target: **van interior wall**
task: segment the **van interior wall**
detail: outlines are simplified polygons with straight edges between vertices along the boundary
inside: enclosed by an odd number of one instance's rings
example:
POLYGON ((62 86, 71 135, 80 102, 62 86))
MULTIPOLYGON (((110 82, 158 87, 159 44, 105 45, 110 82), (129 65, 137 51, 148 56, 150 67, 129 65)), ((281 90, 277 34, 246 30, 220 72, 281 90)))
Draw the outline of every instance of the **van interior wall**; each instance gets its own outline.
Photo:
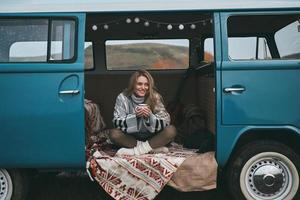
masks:
MULTIPOLYGON (((85 98, 89 99, 96 103, 100 106, 101 113, 108 128, 113 128, 112 120, 114 108, 115 100, 118 94, 124 90, 127 86, 131 73, 125 74, 86 74, 85 79, 85 98)), ((182 103, 185 105, 192 104, 196 104, 199 108, 205 112, 207 123, 207 127, 210 132, 215 133, 215 97, 213 90, 215 82, 213 77, 205 76, 195 77, 197 76, 191 76, 187 81, 184 87, 180 98, 182 103)), ((162 73, 156 72, 152 73, 157 87, 161 95, 163 96, 165 105, 174 100, 178 87, 182 79, 183 75, 182 73, 162 73)))
MULTIPOLYGON (((94 62, 94 69, 85 73, 85 98, 91 100, 100 106, 101 113, 108 128, 113 128, 112 120, 116 96, 127 87, 129 78, 133 71, 119 71, 107 70, 105 42, 108 40, 125 40, 148 39, 188 39, 190 44, 189 66, 197 66, 204 58, 204 52, 202 44, 202 39, 212 37, 213 32, 212 19, 212 12, 194 12, 170 12, 112 13, 91 13, 87 15, 86 24, 86 41, 93 42, 94 62), (128 18, 132 20, 137 18, 143 20, 138 23, 134 22, 127 23, 128 18), (180 30, 178 26, 180 23, 185 24, 184 29, 180 30), (150 21, 150 26, 144 26, 144 20, 150 21), (167 28, 169 23, 173 23, 172 31, 167 28), (104 28, 106 23, 108 23, 106 29, 104 28)), ((215 107, 215 96, 213 92, 214 84, 214 78, 206 75, 196 73, 190 76, 186 82, 180 97, 181 102, 185 105, 192 104, 199 106, 201 110, 205 112, 207 125, 209 131, 214 133, 215 107)), ((165 105, 174 100, 176 93, 186 71, 187 70, 168 70, 158 71, 154 70, 149 72, 153 75, 157 87, 164 100, 165 105)))
MULTIPOLYGON (((120 93, 127 87, 129 78, 131 73, 126 74, 117 74, 95 75, 91 75, 93 74, 86 75, 85 82, 85 97, 92 100, 100 106, 100 110, 109 129, 113 127, 112 121, 115 101, 118 94, 120 93)), ((166 104, 174 99, 179 83, 182 78, 183 74, 158 74, 152 73, 155 82, 160 94, 163 96, 164 102, 166 104)), ((184 102, 191 103, 196 103, 194 92, 188 93, 184 90, 183 97, 184 102)), ((189 90, 195 90, 195 79, 191 80, 188 80, 186 85, 189 90)))

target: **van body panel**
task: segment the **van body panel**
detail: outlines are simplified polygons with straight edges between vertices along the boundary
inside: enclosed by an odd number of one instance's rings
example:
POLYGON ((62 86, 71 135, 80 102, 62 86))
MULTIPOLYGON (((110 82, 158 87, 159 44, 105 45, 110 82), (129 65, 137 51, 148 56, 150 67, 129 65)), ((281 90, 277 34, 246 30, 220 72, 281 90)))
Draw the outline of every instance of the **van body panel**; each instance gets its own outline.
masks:
POLYGON ((220 80, 218 91, 222 94, 221 97, 217 97, 218 101, 221 101, 217 108, 219 109, 218 113, 221 113, 221 120, 217 120, 217 161, 220 166, 224 166, 227 162, 239 138, 246 132, 252 129, 289 129, 299 134, 300 121, 300 117, 299 113, 300 109, 299 79, 300 75, 300 64, 299 60, 281 60, 277 59, 269 60, 230 60, 228 53, 228 43, 227 22, 228 16, 241 15, 284 14, 292 14, 295 12, 273 12, 227 12, 221 14, 222 44, 222 68, 220 74, 221 78, 216 80, 220 80), (231 93, 225 92, 225 88, 243 88, 244 91, 231 93))
POLYGON ((243 126, 239 125, 231 126, 227 126, 223 126, 219 128, 222 129, 224 137, 218 137, 218 142, 217 140, 218 148, 218 152, 217 157, 218 165, 222 167, 226 165, 236 145, 241 137, 248 132, 252 130, 261 130, 261 132, 265 134, 269 134, 269 138, 272 138, 273 132, 267 130, 274 130, 272 131, 281 130, 289 130, 294 133, 298 134, 299 138, 300 136, 300 129, 296 127, 290 126, 243 126), (223 153, 218 153, 221 152, 223 153))
MULTIPOLYGON (((0 63, 0 82, 1 98, 0 109, 1 113, 0 118, 1 130, 0 151, 2 152, 0 156, 0 167, 29 168, 64 168, 69 167, 76 168, 85 166, 85 146, 84 123, 84 110, 83 106, 84 96, 84 71, 83 60, 85 15, 72 13, 74 14, 62 14, 50 15, 57 17, 71 16, 77 18, 77 36, 76 40, 77 46, 76 52, 77 58, 75 62, 67 63, 0 63), (73 94, 64 91, 78 91, 73 94)), ((24 17, 32 17, 33 15, 22 15, 24 17)), ((45 16, 43 15, 35 15, 33 16, 45 16)))
MULTIPOLYGON (((299 81, 300 73, 300 69, 282 70, 274 70, 269 70, 223 70, 222 75, 222 82, 223 88, 232 87, 244 87, 245 89, 244 93, 229 94, 227 93, 223 95, 222 104, 222 124, 254 124, 268 125, 291 124, 300 127, 300 117, 299 113, 300 109, 300 86, 299 81)), ((223 67, 225 68, 227 63, 223 63, 223 67)))

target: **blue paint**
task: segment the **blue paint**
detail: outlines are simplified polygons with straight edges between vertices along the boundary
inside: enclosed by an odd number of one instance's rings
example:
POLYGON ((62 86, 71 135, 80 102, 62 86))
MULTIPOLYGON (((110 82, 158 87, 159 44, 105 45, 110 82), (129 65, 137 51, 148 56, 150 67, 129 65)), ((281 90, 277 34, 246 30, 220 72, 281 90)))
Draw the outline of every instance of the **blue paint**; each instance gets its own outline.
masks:
MULTIPOLYGON (((83 61, 85 14, 71 13, 73 14, 51 14, 49 16, 71 16, 77 18, 78 25, 77 46, 76 53, 77 57, 74 62, 66 63, 0 63, 0 89, 1 93, 0 106, 0 131, 1 135, 0 146, 0 167, 59 168, 71 167, 74 168, 85 166, 85 145, 83 95, 84 95, 84 72, 83 61), (79 95, 60 95, 58 92, 64 90, 80 90, 79 95)), ((48 16, 49 14, 42 14, 29 16, 48 16)))

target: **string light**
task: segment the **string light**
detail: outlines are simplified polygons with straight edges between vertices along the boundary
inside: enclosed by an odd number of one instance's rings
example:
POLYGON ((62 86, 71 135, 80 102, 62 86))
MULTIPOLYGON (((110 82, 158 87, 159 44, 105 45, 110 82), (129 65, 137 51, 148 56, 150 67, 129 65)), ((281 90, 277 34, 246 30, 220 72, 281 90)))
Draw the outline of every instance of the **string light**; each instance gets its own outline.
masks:
POLYGON ((182 24, 181 24, 178 26, 179 30, 183 30, 184 29, 184 25, 182 24))
POLYGON ((110 27, 106 24, 102 27, 106 30, 110 29, 108 28, 110 27))
POLYGON ((140 20, 137 16, 134 20, 135 23, 139 23, 140 21, 140 20))
POLYGON ((148 27, 150 25, 148 21, 145 21, 144 24, 144 26, 148 27))
POLYGON ((131 19, 129 18, 127 18, 126 21, 126 23, 129 23, 127 24, 131 23, 131 19))
POLYGON ((93 31, 96 31, 98 29, 97 25, 93 25, 92 28, 93 31))
MULTIPOLYGON (((137 24, 141 22, 145 27, 149 27, 151 24, 156 25, 157 28, 164 27, 166 27, 167 30, 172 30, 175 28, 173 27, 178 27, 178 30, 182 30, 181 31, 187 28, 187 27, 192 30, 194 30, 197 28, 197 24, 199 24, 202 26, 206 26, 208 22, 209 23, 212 23, 213 21, 211 18, 188 22, 180 23, 172 23, 159 21, 151 20, 144 18, 140 17, 136 17, 132 18, 129 17, 125 18, 125 21, 127 24, 131 24, 133 22, 137 24)), ((109 29, 111 25, 115 25, 120 24, 124 21, 124 18, 121 18, 110 21, 107 21, 105 22, 92 25, 91 29, 94 31, 96 31, 98 30, 98 26, 102 27, 104 30, 108 30, 109 29)))
POLYGON ((170 23, 167 27, 168 30, 172 30, 173 27, 170 23))

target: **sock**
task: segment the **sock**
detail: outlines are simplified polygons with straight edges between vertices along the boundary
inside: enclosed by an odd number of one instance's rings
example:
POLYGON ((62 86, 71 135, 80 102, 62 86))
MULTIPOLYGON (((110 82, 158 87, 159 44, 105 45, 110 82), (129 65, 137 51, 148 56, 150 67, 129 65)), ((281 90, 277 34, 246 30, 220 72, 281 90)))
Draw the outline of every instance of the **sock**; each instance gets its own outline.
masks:
POLYGON ((144 141, 146 142, 141 142, 140 144, 133 148, 134 152, 134 155, 140 155, 148 153, 153 150, 152 149, 152 148, 148 142, 149 141, 144 141))
POLYGON ((134 148, 120 148, 116 153, 116 155, 135 155, 134 152, 134 148))
POLYGON ((168 153, 169 151, 169 149, 167 147, 163 146, 161 147, 159 147, 152 150, 154 154, 155 153, 168 153))
POLYGON ((137 141, 137 146, 133 148, 122 148, 117 151, 116 155, 140 155, 148 153, 151 151, 152 151, 152 149, 148 142, 148 141, 143 142, 139 141, 137 141))

